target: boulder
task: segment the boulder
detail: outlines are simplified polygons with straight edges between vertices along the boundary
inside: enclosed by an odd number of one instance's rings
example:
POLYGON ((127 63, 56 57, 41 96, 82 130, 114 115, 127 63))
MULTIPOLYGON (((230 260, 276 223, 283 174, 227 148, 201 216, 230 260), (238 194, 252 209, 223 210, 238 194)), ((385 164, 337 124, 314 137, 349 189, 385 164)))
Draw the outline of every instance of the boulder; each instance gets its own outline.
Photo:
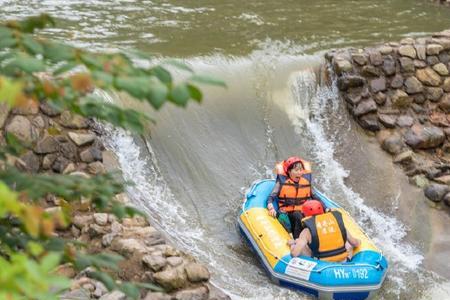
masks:
POLYGON ((202 281, 206 281, 210 279, 210 274, 207 268, 204 266, 200 264, 196 263, 189 263, 184 267, 186 272, 186 273, 189 280, 190 281, 194 283, 202 281))
POLYGON ((86 226, 92 223, 93 221, 93 216, 91 215, 75 215, 72 220, 72 223, 79 229, 81 229, 86 226))
POLYGON ((445 64, 448 64, 446 63, 450 62, 450 57, 448 53, 446 52, 441 52, 439 55, 439 61, 445 64))
POLYGON ((60 153, 66 158, 72 161, 76 161, 78 158, 78 149, 76 145, 65 137, 60 136, 58 139, 60 148, 59 149, 60 153))
POLYGON ((69 132, 68 135, 71 140, 78 146, 83 146, 92 143, 95 139, 96 138, 95 134, 91 133, 81 133, 69 132))
POLYGON ((58 156, 57 154, 47 154, 43 159, 42 164, 42 168, 45 170, 49 170, 52 166, 58 156))
POLYGON ((379 114, 378 118, 381 123, 382 124, 387 128, 395 128, 396 120, 396 116, 384 114, 379 114))
POLYGON ((353 113, 355 116, 359 116, 364 115, 377 110, 377 106, 374 100, 370 98, 361 102, 354 108, 353 113))
POLYGON ((373 93, 377 93, 381 91, 385 91, 386 89, 386 79, 383 77, 379 77, 381 78, 374 79, 370 81, 370 86, 371 90, 373 93))
POLYGON ((412 102, 412 98, 406 93, 403 90, 397 89, 396 90, 392 92, 390 96, 391 100, 392 103, 394 107, 403 108, 408 107, 412 102))
POLYGON ((38 113, 39 111, 39 102, 30 98, 28 98, 22 101, 25 101, 12 109, 12 113, 18 115, 34 115, 38 113))
POLYGON ((442 129, 438 127, 432 126, 424 126, 420 124, 415 124, 406 132, 404 136, 406 144, 410 145, 414 149, 425 149, 434 148, 440 145, 445 139, 445 135, 442 129))
POLYGON ((416 42, 415 41, 413 38, 409 38, 409 37, 407 38, 403 38, 405 39, 400 40, 400 44, 403 45, 412 45, 416 42))
POLYGON ((106 170, 104 166, 101 162, 97 161, 91 163, 89 163, 87 169, 87 170, 90 174, 95 175, 103 174, 107 171, 106 170))
POLYGON ((443 50, 443 46, 439 44, 429 44, 428 46, 427 44, 426 51, 427 55, 437 55, 443 50))
POLYGON ((439 86, 441 82, 441 77, 432 69, 428 67, 424 69, 418 69, 416 72, 416 77, 424 84, 428 86, 439 86))
POLYGON ((424 193, 427 198, 434 202, 438 202, 442 201, 443 197, 450 191, 450 187, 446 185, 433 183, 429 185, 424 189, 424 193))
POLYGON ((442 63, 437 63, 439 64, 436 64, 432 67, 434 71, 436 71, 439 75, 444 76, 448 75, 449 73, 448 69, 446 65, 442 63))
POLYGON ((127 256, 127 257, 135 253, 144 254, 148 253, 148 248, 145 246, 144 241, 142 241, 132 238, 123 238, 118 237, 114 238, 111 244, 111 248, 112 250, 117 252, 122 255, 127 256))
POLYGON ((403 45, 398 48, 398 53, 402 56, 404 56, 412 58, 416 58, 416 51, 414 47, 415 46, 409 45, 403 45))
POLYGON ((423 86, 422 84, 416 77, 412 76, 410 77, 409 77, 405 80, 404 84, 406 88, 406 92, 409 94, 414 94, 419 93, 423 91, 423 86))
POLYGON ((186 274, 182 270, 171 268, 168 269, 160 272, 155 273, 153 276, 155 281, 159 284, 165 289, 169 291, 175 290, 183 287, 187 285, 187 279, 186 274))

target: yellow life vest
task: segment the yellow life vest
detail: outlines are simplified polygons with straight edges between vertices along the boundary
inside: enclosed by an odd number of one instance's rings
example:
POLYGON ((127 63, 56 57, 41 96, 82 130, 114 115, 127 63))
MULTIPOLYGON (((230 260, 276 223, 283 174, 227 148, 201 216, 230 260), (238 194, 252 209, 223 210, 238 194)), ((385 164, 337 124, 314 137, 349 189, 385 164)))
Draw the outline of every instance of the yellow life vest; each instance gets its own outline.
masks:
POLYGON ((344 225, 341 213, 337 211, 332 211, 323 214, 307 217, 302 220, 304 226, 310 230, 311 236, 311 243, 308 245, 312 252, 313 256, 321 260, 333 262, 341 262, 347 258, 347 252, 345 246, 347 239, 346 229, 344 225))

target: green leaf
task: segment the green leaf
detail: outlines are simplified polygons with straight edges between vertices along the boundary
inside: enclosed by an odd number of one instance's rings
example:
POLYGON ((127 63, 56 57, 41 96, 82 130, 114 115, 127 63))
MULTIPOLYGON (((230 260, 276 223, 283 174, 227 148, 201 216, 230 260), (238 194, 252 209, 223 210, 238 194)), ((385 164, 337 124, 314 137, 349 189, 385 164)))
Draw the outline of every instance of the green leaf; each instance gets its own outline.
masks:
POLYGON ((123 284, 119 286, 119 288, 124 294, 133 299, 138 299, 140 295, 140 293, 139 288, 132 284, 127 282, 128 283, 123 283, 123 284))
POLYGON ((190 97, 200 103, 202 101, 203 95, 201 91, 195 86, 191 84, 187 84, 187 88, 189 89, 190 97))
POLYGON ((160 81, 166 84, 171 84, 172 82, 172 77, 170 73, 164 68, 160 66, 156 66, 151 69, 151 73, 155 75, 160 81))
POLYGON ((197 75, 197 74, 190 77, 189 80, 192 81, 205 84, 219 86, 224 87, 226 88, 227 86, 225 82, 221 80, 210 76, 204 75, 197 75))
POLYGON ((132 96, 140 100, 145 98, 149 94, 150 90, 149 79, 145 77, 117 77, 115 80, 115 86, 118 90, 122 90, 126 92, 132 96))
POLYGON ((108 290, 112 290, 116 288, 116 284, 112 278, 107 274, 102 272, 93 272, 89 274, 89 276, 102 282, 108 290))
POLYGON ((3 102, 7 102, 10 107, 14 106, 17 98, 22 92, 23 88, 23 83, 24 82, 11 80, 5 77, 0 77, 0 103, 3 102))
POLYGON ((11 71, 15 70, 16 73, 18 69, 19 70, 29 74, 36 72, 40 72, 45 70, 46 69, 45 65, 42 60, 40 60, 36 58, 24 55, 19 55, 8 63, 5 67, 5 69, 10 69, 11 71))
POLYGON ((8 28, 1 25, 0 26, 0 40, 6 39, 7 38, 11 38, 13 37, 13 33, 12 33, 11 29, 8 28))
POLYGON ((7 145, 6 151, 11 154, 17 156, 21 155, 26 149, 26 145, 22 142, 13 134, 9 132, 7 132, 5 136, 5 140, 7 145))
POLYGON ((122 219, 127 216, 127 212, 124 206, 119 203, 117 203, 112 206, 111 211, 114 215, 120 219, 122 219))
POLYGON ((5 38, 1 38, 0 41, 0 50, 4 49, 5 48, 11 48, 15 46, 16 46, 17 42, 15 38, 11 37, 7 37, 5 38))
POLYGON ((114 81, 114 77, 110 74, 105 72, 99 71, 93 71, 91 72, 94 79, 100 86, 101 87, 107 87, 112 86, 114 81))
POLYGON ((173 88, 171 92, 169 97, 173 103, 174 103, 180 106, 186 106, 187 103, 190 97, 190 93, 189 89, 185 83, 181 83, 173 88))
POLYGON ((35 55, 38 54, 43 54, 44 52, 44 47, 32 37, 27 35, 23 37, 22 42, 24 46, 28 52, 35 55))
POLYGON ((133 283, 137 286, 141 288, 142 288, 157 292, 165 292, 165 290, 161 287, 155 284, 151 283, 147 283, 137 282, 138 283, 133 283))
POLYGON ((180 61, 180 60, 169 59, 167 60, 162 61, 162 65, 163 64, 171 65, 181 70, 187 71, 188 72, 193 73, 192 67, 191 69, 187 64, 186 64, 180 61))
POLYGON ((96 69, 100 70, 103 68, 103 64, 97 57, 92 54, 87 53, 83 53, 81 56, 81 59, 86 66, 87 67, 90 69, 96 69))
POLYGON ((54 75, 59 75, 69 71, 76 67, 78 64, 75 62, 65 62, 55 70, 53 72, 54 75))
POLYGON ((19 22, 20 31, 28 33, 33 33, 35 29, 40 29, 44 28, 48 25, 55 25, 55 22, 52 17, 51 17, 47 14, 40 14, 42 15, 29 17, 19 22))
POLYGON ((126 206, 125 209, 126 214, 131 217, 136 216, 134 215, 139 215, 144 217, 148 217, 146 213, 134 207, 130 206, 126 206))
POLYGON ((58 266, 61 260, 61 254, 57 253, 50 253, 45 256, 44 257, 41 262, 41 267, 43 270, 43 271, 48 273, 58 266))
POLYGON ((0 54, 0 62, 11 58, 15 56, 15 53, 13 52, 9 52, 11 51, 4 53, 0 54))
POLYGON ((45 43, 44 44, 44 57, 54 62, 66 61, 70 61, 74 59, 75 57, 73 48, 69 47, 69 46, 58 43, 52 42, 47 42, 45 43))
POLYGON ((167 86, 155 78, 152 78, 149 83, 150 87, 149 93, 147 94, 146 98, 153 107, 157 110, 163 105, 167 98, 168 94, 168 90, 167 86))

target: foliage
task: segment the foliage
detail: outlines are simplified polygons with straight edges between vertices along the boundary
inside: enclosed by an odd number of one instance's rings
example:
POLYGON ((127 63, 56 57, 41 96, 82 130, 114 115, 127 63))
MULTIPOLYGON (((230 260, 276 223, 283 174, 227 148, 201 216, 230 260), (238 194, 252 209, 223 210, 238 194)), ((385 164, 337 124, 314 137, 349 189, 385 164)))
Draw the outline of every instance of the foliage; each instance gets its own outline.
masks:
MULTIPOLYGON (((60 111, 67 110, 79 115, 104 121, 130 130, 142 134, 145 122, 151 119, 141 112, 130 109, 124 109, 98 99, 93 92, 97 87, 107 91, 119 91, 127 93, 139 101, 148 103, 157 111, 168 101, 183 107, 191 100, 202 102, 202 93, 195 84, 199 83, 225 87, 222 81, 203 75, 195 74, 190 67, 178 61, 168 60, 159 65, 142 66, 136 63, 139 59, 152 59, 148 54, 132 51, 125 53, 93 53, 72 47, 62 43, 41 38, 34 34, 37 30, 56 23, 49 15, 41 15, 18 21, 9 21, 0 26, 0 104, 5 103, 10 107, 17 107, 45 101, 54 109, 60 111), (189 77, 185 81, 175 83, 170 72, 164 67, 169 65, 188 73, 189 77)), ((56 299, 59 292, 69 286, 67 278, 55 275, 54 271, 61 264, 70 263, 79 271, 91 267, 88 275, 103 282, 107 288, 120 290, 133 299, 139 297, 139 288, 151 289, 161 291, 160 287, 147 283, 118 283, 104 270, 116 268, 121 256, 102 254, 88 255, 79 250, 80 244, 57 237, 55 233, 58 228, 65 228, 70 222, 71 212, 85 200, 98 211, 110 212, 121 218, 142 213, 132 207, 126 207, 113 200, 115 195, 124 191, 125 183, 118 180, 116 175, 107 174, 88 179, 80 176, 66 175, 29 175, 16 170, 9 158, 22 154, 31 145, 25 145, 12 135, 6 135, 6 143, 0 150, 0 299, 56 299), (60 210, 46 211, 38 204, 47 194, 60 198, 60 210)))

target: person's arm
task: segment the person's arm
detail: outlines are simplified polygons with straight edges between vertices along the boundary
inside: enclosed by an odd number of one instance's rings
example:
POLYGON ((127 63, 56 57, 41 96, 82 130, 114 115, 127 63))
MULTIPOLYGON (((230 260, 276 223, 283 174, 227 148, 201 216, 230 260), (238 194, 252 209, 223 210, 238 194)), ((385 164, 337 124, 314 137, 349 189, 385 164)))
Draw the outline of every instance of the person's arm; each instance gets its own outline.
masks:
POLYGON ((276 217, 276 213, 275 209, 273 205, 273 202, 278 195, 279 191, 280 191, 281 185, 279 181, 277 181, 271 193, 268 198, 268 203, 267 207, 269 211, 269 213, 272 217, 276 217))
POLYGON ((291 255, 292 257, 296 257, 303 253, 305 248, 306 246, 307 248, 308 240, 308 236, 310 236, 310 234, 309 229, 304 229, 300 234, 299 238, 296 239, 294 244, 291 245, 291 255))
POLYGON ((347 239, 348 241, 351 245, 351 246, 355 247, 359 247, 361 243, 361 240, 352 236, 348 230, 346 230, 347 235, 347 239))

